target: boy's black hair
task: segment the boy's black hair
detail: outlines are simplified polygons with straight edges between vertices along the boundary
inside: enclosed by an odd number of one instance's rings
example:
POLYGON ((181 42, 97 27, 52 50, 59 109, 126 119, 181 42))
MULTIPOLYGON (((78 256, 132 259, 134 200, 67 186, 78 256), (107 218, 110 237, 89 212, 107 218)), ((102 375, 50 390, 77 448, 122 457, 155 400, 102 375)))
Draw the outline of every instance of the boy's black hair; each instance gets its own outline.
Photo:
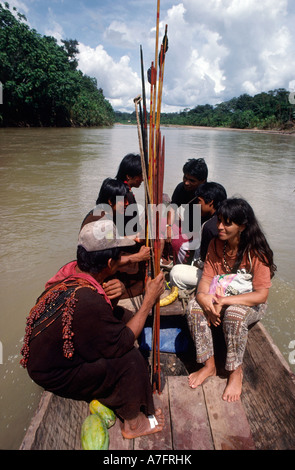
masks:
POLYGON ((220 203, 224 200, 227 199, 227 194, 225 189, 221 184, 213 182, 208 182, 204 183, 198 187, 196 192, 196 196, 201 197, 207 204, 213 201, 213 206, 215 210, 219 207, 220 203))
POLYGON ((200 181, 206 181, 208 177, 208 168, 206 163, 204 159, 202 158, 198 158, 200 159, 189 159, 185 164, 183 167, 183 172, 184 174, 188 174, 194 177, 200 181))
POLYGON ((140 155, 130 153, 132 154, 127 154, 120 163, 116 177, 116 179, 124 182, 126 179, 127 175, 131 177, 138 176, 142 175, 142 170, 141 159, 140 155))
POLYGON ((121 181, 116 179, 108 178, 103 181, 103 182, 97 198, 96 204, 109 204, 109 200, 112 204, 116 204, 116 198, 120 196, 124 198, 127 194, 127 189, 125 184, 121 181))

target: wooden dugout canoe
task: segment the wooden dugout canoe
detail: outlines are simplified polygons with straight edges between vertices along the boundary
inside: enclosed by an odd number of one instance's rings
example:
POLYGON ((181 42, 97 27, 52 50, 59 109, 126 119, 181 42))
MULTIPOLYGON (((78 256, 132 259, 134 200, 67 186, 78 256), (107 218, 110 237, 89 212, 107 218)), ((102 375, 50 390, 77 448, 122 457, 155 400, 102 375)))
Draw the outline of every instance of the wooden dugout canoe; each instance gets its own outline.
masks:
MULTIPOLYGON (((262 324, 258 322, 250 330, 244 361, 244 374, 242 398, 240 402, 230 404, 223 401, 221 397, 227 379, 219 376, 208 379, 203 385, 196 390, 190 389, 187 383, 187 376, 194 361, 190 351, 190 358, 180 354, 161 353, 162 370, 165 374, 165 383, 162 393, 154 398, 163 408, 166 419, 165 429, 160 433, 133 440, 122 439, 118 419, 115 426, 109 430, 110 436, 109 450, 223 450, 295 450, 295 376, 287 363, 262 324)), ((89 412, 88 405, 84 402, 60 398, 48 392, 44 392, 37 410, 20 446, 20 450, 70 450, 81 449, 80 438, 81 425, 89 412)), ((181 322, 184 319, 180 302, 177 301, 167 307, 161 308, 161 316, 178 316, 181 322)))

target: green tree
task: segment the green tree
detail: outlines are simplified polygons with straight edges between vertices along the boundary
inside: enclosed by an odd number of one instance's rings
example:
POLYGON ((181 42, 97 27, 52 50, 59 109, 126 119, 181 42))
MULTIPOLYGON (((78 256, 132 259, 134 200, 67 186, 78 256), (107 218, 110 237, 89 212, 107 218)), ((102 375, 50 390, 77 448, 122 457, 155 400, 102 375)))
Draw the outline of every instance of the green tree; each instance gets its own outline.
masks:
POLYGON ((104 126, 113 124, 115 120, 115 114, 109 102, 104 98, 102 89, 98 89, 96 79, 87 76, 81 75, 80 79, 81 81, 81 90, 72 109, 71 116, 72 121, 77 125, 84 126, 104 126))
POLYGON ((75 71, 78 65, 78 62, 76 58, 76 56, 79 52, 78 46, 79 44, 77 40, 61 40, 64 46, 62 47, 64 48, 66 52, 70 63, 72 68, 73 68, 75 71))
POLYGON ((239 110, 238 110, 232 115, 232 119, 230 125, 230 127, 235 128, 246 129, 250 129, 256 127, 258 124, 258 120, 255 115, 255 113, 251 110, 247 110, 247 109, 243 111, 239 110))
POLYGON ((208 104, 204 105, 199 105, 194 108, 187 113, 189 124, 199 126, 210 126, 210 124, 213 114, 213 106, 208 104))
MULTIPOLYGON (((89 93, 88 78, 84 80, 81 72, 77 70, 77 64, 76 55, 78 51, 78 42, 74 40, 63 40, 63 46, 59 46, 53 37, 42 36, 32 29, 24 22, 25 18, 21 15, 13 16, 7 3, 4 7, 0 4, 0 80, 3 85, 4 102, 0 109, 2 125, 68 126, 73 124, 73 114, 78 117, 77 106, 85 107, 85 100, 81 98, 89 93)), ((92 118, 81 122, 75 118, 75 124, 83 126, 86 121, 88 125, 110 125, 114 120, 113 111, 109 103, 104 99, 102 91, 97 89, 96 84, 92 83, 91 98, 92 118)))

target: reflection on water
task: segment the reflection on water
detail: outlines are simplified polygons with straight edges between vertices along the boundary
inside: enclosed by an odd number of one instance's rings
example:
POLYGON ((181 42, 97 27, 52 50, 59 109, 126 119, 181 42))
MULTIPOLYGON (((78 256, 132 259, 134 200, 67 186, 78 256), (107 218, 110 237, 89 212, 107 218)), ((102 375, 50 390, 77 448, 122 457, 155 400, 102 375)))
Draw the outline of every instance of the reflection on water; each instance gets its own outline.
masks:
MULTIPOLYGON (((0 177, 1 217, 0 240, 1 266, 1 317, 0 340, 3 347, 3 363, 0 367, 0 408, 1 412, 0 433, 0 448, 17 449, 40 397, 40 389, 31 382, 26 373, 19 365, 21 342, 24 332, 25 319, 48 278, 52 276, 61 265, 75 258, 75 247, 80 224, 86 213, 94 206, 101 183, 108 176, 114 177, 122 157, 129 152, 138 152, 137 127, 119 126, 109 129, 0 129, 0 177)), ((246 198, 253 207, 275 253, 275 259, 278 269, 269 298, 269 311, 264 323, 287 360, 290 352, 289 342, 295 340, 294 289, 294 247, 293 235, 295 231, 294 205, 295 189, 294 171, 295 167, 295 137, 252 133, 212 130, 162 128, 166 141, 166 159, 164 189, 170 196, 176 185, 182 178, 182 167, 188 158, 204 157, 209 167, 209 180, 219 182, 225 186, 229 196, 238 194, 246 198)), ((134 191, 139 202, 143 202, 143 188, 134 191)))

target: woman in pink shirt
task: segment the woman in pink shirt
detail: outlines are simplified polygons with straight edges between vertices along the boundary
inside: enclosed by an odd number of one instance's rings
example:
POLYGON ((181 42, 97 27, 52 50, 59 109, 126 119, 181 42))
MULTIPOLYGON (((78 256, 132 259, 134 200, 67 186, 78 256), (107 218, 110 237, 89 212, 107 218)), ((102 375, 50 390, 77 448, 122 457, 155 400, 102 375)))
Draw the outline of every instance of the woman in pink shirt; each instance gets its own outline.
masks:
POLYGON ((207 377, 216 375, 216 370, 211 327, 218 326, 222 323, 227 350, 225 368, 229 373, 227 385, 223 394, 223 399, 230 402, 239 400, 242 390, 242 365, 247 339, 249 325, 261 319, 266 311, 266 304, 271 283, 276 267, 273 262, 273 254, 255 216, 252 208, 244 199, 238 198, 224 200, 218 210, 218 237, 212 240, 209 246, 202 277, 199 283, 196 299, 188 310, 187 317, 190 329, 196 348, 196 359, 198 363, 203 363, 204 367, 189 375, 189 384, 191 388, 195 388, 204 382, 207 377), (250 292, 229 294, 219 287, 212 293, 212 281, 215 276, 236 273, 242 270, 252 275, 252 288, 250 292))

